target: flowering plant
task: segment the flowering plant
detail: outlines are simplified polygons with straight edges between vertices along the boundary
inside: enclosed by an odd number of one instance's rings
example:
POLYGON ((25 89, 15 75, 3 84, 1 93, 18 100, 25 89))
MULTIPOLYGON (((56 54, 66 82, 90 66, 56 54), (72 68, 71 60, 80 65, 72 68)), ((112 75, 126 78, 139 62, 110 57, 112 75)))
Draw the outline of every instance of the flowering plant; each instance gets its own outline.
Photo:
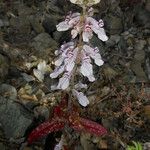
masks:
POLYGON ((69 29, 71 29, 72 41, 63 44, 60 49, 55 51, 55 55, 59 56, 58 57, 58 58, 55 62, 56 68, 53 73, 49 74, 51 78, 57 78, 60 74, 64 73, 62 77, 59 80, 59 82, 57 86, 52 86, 52 89, 59 89, 71 91, 74 96, 76 96, 80 104, 85 107, 89 104, 89 100, 87 98, 83 93, 78 91, 78 89, 84 88, 87 86, 81 83, 81 82, 76 85, 76 83, 74 87, 69 88, 70 81, 73 86, 74 84, 72 78, 74 79, 75 78, 71 76, 75 76, 78 72, 82 75, 88 78, 89 81, 91 82, 95 81, 95 78, 93 74, 93 68, 91 59, 93 59, 96 65, 101 66, 102 66, 104 62, 103 61, 100 54, 98 47, 92 47, 90 43, 90 39, 92 38, 93 34, 93 32, 98 35, 98 38, 103 41, 109 40, 105 33, 104 28, 103 30, 104 23, 101 18, 98 22, 91 16, 95 13, 92 7, 88 7, 92 5, 100 2, 100 0, 70 0, 72 3, 77 4, 83 8, 83 13, 75 13, 69 12, 64 21, 61 22, 56 26, 58 31, 65 31, 69 29), (78 68, 80 62, 81 64, 80 68, 78 68), (79 38, 78 40, 78 36, 79 34, 79 38))
MULTIPOLYGON (((57 131, 63 129, 66 124, 72 128, 77 131, 86 131, 93 134, 97 135, 101 135, 106 134, 107 130, 100 125, 92 121, 80 117, 78 112, 73 109, 74 105, 71 105, 73 108, 68 111, 67 107, 70 107, 71 101, 73 97, 76 97, 80 105, 86 107, 89 103, 88 99, 81 90, 87 88, 87 85, 80 82, 82 81, 76 82, 75 78, 78 74, 87 78, 90 82, 94 82, 95 78, 93 74, 93 70, 92 59, 97 66, 102 66, 104 62, 100 54, 98 47, 94 47, 90 44, 90 40, 95 32, 97 34, 98 38, 103 41, 105 41, 109 38, 106 35, 103 27, 104 23, 101 18, 98 22, 93 17, 94 11, 91 6, 100 2, 100 0, 70 0, 70 2, 78 5, 83 8, 83 13, 78 13, 69 12, 64 21, 60 22, 56 27, 58 31, 65 31, 71 29, 72 38, 70 42, 65 43, 61 45, 60 49, 55 51, 55 55, 57 56, 55 63, 56 68, 50 75, 51 78, 55 78, 59 77, 59 84, 51 86, 52 91, 58 89, 64 90, 69 94, 65 94, 70 96, 66 98, 62 98, 60 105, 56 106, 54 110, 54 117, 49 121, 42 124, 34 130, 32 132, 29 136, 28 141, 30 143, 37 138, 47 134, 51 132, 57 131), (63 75, 60 77, 61 73, 63 75)), ((44 75, 44 73, 41 74, 44 75)))

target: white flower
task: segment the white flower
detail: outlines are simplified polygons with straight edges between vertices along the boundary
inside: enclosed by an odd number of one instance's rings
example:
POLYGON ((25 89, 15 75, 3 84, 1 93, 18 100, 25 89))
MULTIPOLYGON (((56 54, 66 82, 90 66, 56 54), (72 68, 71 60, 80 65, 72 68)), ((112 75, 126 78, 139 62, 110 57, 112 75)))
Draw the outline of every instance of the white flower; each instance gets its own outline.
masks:
POLYGON ((91 39, 93 35, 91 27, 89 24, 87 24, 84 26, 83 35, 82 33, 83 39, 84 42, 89 42, 89 39, 91 39))
POLYGON ((55 61, 55 65, 58 66, 59 66, 63 63, 64 59, 68 56, 67 55, 68 52, 73 50, 74 48, 74 42, 69 42, 64 44, 63 44, 60 49, 61 50, 57 50, 56 53, 58 56, 60 54, 59 58, 55 61))
MULTIPOLYGON (((103 41, 107 41, 108 40, 108 36, 107 38, 105 31, 103 27, 104 25, 104 23, 101 18, 99 21, 96 21, 94 18, 90 17, 94 13, 93 8, 90 8, 88 11, 86 19, 85 17, 85 22, 82 22, 82 19, 79 18, 81 18, 80 13, 71 13, 68 15, 66 17, 65 21, 64 21, 60 23, 56 26, 58 31, 65 31, 71 28, 74 28, 71 30, 71 34, 73 39, 77 37, 77 35, 81 33, 81 31, 83 31, 82 35, 84 43, 85 42, 89 42, 89 41, 92 37, 93 36, 93 32, 98 35, 98 38, 103 41)), ((100 2, 97 0, 89 0, 88 3, 89 4, 94 4, 100 2)), ((80 1, 76 0, 71 1, 74 3, 83 3, 83 0, 80 1)))
POLYGON ((81 66, 80 71, 83 75, 87 77, 90 82, 96 81, 95 80, 93 73, 93 68, 91 62, 90 57, 85 54, 86 53, 82 51, 83 56, 82 61, 82 62, 81 66))
POLYGON ((74 14, 70 13, 71 14, 67 15, 65 21, 61 22, 57 25, 56 26, 57 30, 60 31, 66 31, 71 28, 79 22, 80 18, 80 13, 72 13, 74 14))
POLYGON ((95 19, 91 17, 87 17, 86 20, 88 24, 90 24, 91 29, 95 32, 93 33, 96 33, 97 34, 99 39, 103 41, 107 41, 108 40, 108 36, 107 38, 105 31, 103 27, 104 24, 101 18, 99 21, 99 22, 95 20, 95 19))
POLYGON ((82 28, 83 27, 79 24, 78 24, 75 26, 74 27, 71 31, 71 34, 73 39, 76 38, 76 37, 80 32, 82 28))
POLYGON ((74 96, 76 96, 78 100, 79 104, 85 107, 89 104, 89 100, 87 98, 82 92, 78 92, 77 90, 73 89, 72 91, 74 96))
POLYGON ((105 31, 103 27, 104 25, 104 23, 101 18, 98 23, 98 21, 95 20, 95 19, 91 17, 87 17, 86 16, 85 21, 83 26, 81 23, 77 23, 74 27, 73 25, 73 29, 71 30, 71 34, 73 39, 76 38, 79 33, 83 30, 82 37, 83 37, 83 41, 85 42, 89 42, 89 41, 92 37, 93 36, 93 32, 98 35, 98 38, 103 41, 107 41, 108 40, 108 36, 107 38, 105 31))
POLYGON ((100 2, 100 0, 86 0, 88 1, 82 0, 70 0, 71 3, 77 4, 82 6, 86 5, 87 6, 91 6, 100 2))
POLYGON ((76 58, 78 53, 78 47, 76 48, 72 51, 70 51, 67 53, 67 57, 65 58, 64 62, 66 69, 65 67, 66 71, 70 71, 69 72, 73 70, 75 63, 76 58))
POLYGON ((102 66, 104 62, 103 61, 100 54, 99 53, 99 49, 97 47, 93 48, 87 45, 85 45, 84 44, 83 49, 87 55, 88 55, 93 59, 94 59, 95 64, 99 66, 102 66))
POLYGON ((71 74, 70 72, 68 72, 64 73, 64 74, 59 80, 59 82, 57 86, 57 89, 61 89, 64 90, 68 88, 71 74))
POLYGON ((53 72, 53 73, 50 74, 50 77, 53 78, 57 78, 60 74, 64 72, 65 68, 64 64, 63 66, 60 66, 56 68, 53 72))

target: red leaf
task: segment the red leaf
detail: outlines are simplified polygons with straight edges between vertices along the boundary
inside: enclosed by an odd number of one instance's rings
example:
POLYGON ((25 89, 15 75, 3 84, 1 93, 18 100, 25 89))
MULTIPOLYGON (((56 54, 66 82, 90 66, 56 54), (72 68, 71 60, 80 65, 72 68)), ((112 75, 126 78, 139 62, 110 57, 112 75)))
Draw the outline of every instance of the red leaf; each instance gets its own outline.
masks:
POLYGON ((79 132, 84 131, 85 131, 98 136, 103 136, 101 135, 107 134, 107 131, 104 127, 97 123, 93 121, 87 119, 81 118, 79 116, 78 120, 72 120, 70 121, 71 125, 70 126, 75 130, 79 132))
POLYGON ((98 136, 103 136, 101 135, 107 134, 107 130, 102 126, 99 124, 95 122, 84 118, 80 118, 81 125, 83 126, 86 131, 92 134, 94 134, 98 136))
POLYGON ((28 138, 28 143, 30 144, 35 140, 44 136, 52 132, 58 131, 63 129, 65 124, 63 121, 53 120, 51 122, 47 121, 49 122, 45 122, 40 125, 32 131, 28 138))

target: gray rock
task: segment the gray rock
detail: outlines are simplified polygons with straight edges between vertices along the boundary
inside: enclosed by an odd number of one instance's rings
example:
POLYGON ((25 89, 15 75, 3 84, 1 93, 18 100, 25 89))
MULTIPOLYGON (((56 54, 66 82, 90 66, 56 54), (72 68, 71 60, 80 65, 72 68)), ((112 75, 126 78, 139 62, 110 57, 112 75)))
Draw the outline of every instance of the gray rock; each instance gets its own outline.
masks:
POLYGON ((40 33, 44 32, 44 28, 43 27, 41 22, 40 24, 40 16, 36 15, 38 16, 32 15, 29 17, 29 20, 33 29, 36 33, 40 33))
POLYGON ((45 106, 39 106, 34 109, 34 113, 37 118, 40 116, 44 117, 46 121, 47 119, 48 121, 49 115, 50 117, 49 110, 46 106, 45 106))
POLYGON ((9 66, 8 59, 4 56, 0 54, 0 83, 4 81, 3 80, 7 77, 8 73, 9 66))
POLYGON ((94 35, 90 42, 91 42, 91 43, 94 47, 98 47, 99 49, 101 54, 103 54, 105 52, 105 48, 103 42, 96 36, 98 35, 94 35))
POLYGON ((150 16, 150 15, 149 11, 148 11, 141 6, 137 6, 135 10, 136 12, 135 19, 137 24, 144 26, 149 28, 150 24, 149 20, 150 16))
POLYGON ((117 44, 120 40, 120 36, 118 35, 111 35, 108 40, 107 42, 106 40, 106 45, 109 47, 115 46, 115 44, 117 44))
POLYGON ((28 15, 29 17, 33 12, 32 8, 25 6, 24 4, 18 3, 18 6, 14 6, 14 10, 15 8, 18 12, 18 17, 17 15, 13 16, 12 15, 10 21, 10 25, 12 28, 13 29, 9 28, 12 30, 14 30, 11 32, 15 32, 13 31, 16 30, 20 33, 26 35, 26 34, 30 34, 31 30, 31 27, 29 19, 28 15))
POLYGON ((143 66, 145 59, 145 53, 144 48, 146 44, 146 41, 144 40, 137 40, 135 44, 135 48, 134 46, 136 52, 134 56, 134 58, 131 63, 131 68, 136 75, 138 81, 147 81, 147 78, 142 66, 143 66))
POLYGON ((36 51, 37 55, 43 56, 44 58, 44 55, 48 55, 49 54, 51 49, 54 50, 56 49, 58 44, 57 43, 56 41, 52 39, 50 35, 46 33, 42 33, 38 35, 34 38, 32 43, 31 44, 32 48, 33 46, 36 51))
POLYGON ((31 32, 31 28, 29 20, 26 16, 20 16, 18 17, 14 17, 16 18, 12 17, 10 20, 10 26, 14 29, 12 30, 16 30, 20 32, 18 33, 25 34, 29 34, 31 32))
POLYGON ((53 16, 53 15, 46 14, 45 17, 45 18, 43 22, 43 27, 45 28, 46 32, 51 33, 55 31, 56 30, 56 26, 58 23, 57 19, 58 20, 57 16, 53 16))
POLYGON ((144 142, 143 150, 149 150, 150 148, 150 142, 146 142, 145 144, 144 142))
POLYGON ((23 107, 21 110, 21 105, 18 104, 11 100, 0 96, 0 125, 5 134, 6 138, 11 139, 9 138, 13 139, 20 138, 24 136, 25 132, 29 126, 32 122, 32 118, 27 117, 27 112, 25 117, 25 113, 23 111, 23 107))
POLYGON ((71 38, 70 31, 65 31, 65 33, 57 31, 55 31, 54 33, 53 31, 53 36, 55 40, 59 43, 63 43, 65 41, 70 41, 71 38))
POLYGON ((123 27, 122 18, 109 14, 109 15, 104 18, 104 19, 106 23, 106 28, 104 29, 108 30, 109 34, 113 35, 114 34, 119 34, 123 31, 123 27))
POLYGON ((96 145, 93 144, 91 140, 89 135, 83 134, 80 136, 80 139, 81 145, 84 150, 96 150, 97 148, 96 149, 96 145))
POLYGON ((16 88, 10 85, 6 84, 1 84, 0 87, 0 95, 4 97, 11 98, 9 99, 13 99, 17 98, 17 92, 16 88))
POLYGON ((0 28, 3 27, 9 26, 9 21, 5 19, 0 19, 0 28))

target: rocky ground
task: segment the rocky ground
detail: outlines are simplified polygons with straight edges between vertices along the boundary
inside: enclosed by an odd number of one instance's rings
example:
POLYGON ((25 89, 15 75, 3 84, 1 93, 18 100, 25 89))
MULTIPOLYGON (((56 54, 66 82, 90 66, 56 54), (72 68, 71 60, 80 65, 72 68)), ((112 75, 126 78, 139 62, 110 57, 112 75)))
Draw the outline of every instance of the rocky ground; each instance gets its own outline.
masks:
MULTIPOLYGON (((101 149, 120 150, 125 149, 127 145, 132 145, 132 141, 140 142, 146 150, 150 149, 150 118, 150 46, 150 24, 149 20, 150 16, 150 4, 149 0, 101 0, 101 3, 95 6, 96 11, 95 18, 102 18, 105 23, 105 27, 109 40, 105 43, 101 42, 96 36, 92 39, 92 44, 99 47, 105 63, 101 68, 95 67, 95 75, 98 80, 94 83, 88 83, 89 87, 87 93, 91 104, 86 108, 80 108, 80 115, 89 118, 101 124, 108 129, 109 133, 107 136, 98 138, 85 134, 81 134, 71 131, 70 136, 70 140, 75 146, 75 150, 92 150, 101 149)), ((54 98, 59 92, 54 93, 50 90, 50 86, 56 81, 50 79, 49 74, 54 68, 53 63, 54 57, 54 52, 64 41, 68 41, 70 38, 69 32, 57 32, 55 25, 60 22, 69 10, 76 10, 80 11, 80 8, 72 4, 67 0, 0 0, 0 150, 16 150, 21 148, 25 150, 51 150, 51 141, 57 137, 56 133, 48 136, 30 146, 22 146, 31 130, 39 124, 50 117, 54 105, 58 103, 54 98), (43 83, 39 82, 33 75, 33 71, 42 60, 45 60, 48 65, 47 72, 43 83)))

